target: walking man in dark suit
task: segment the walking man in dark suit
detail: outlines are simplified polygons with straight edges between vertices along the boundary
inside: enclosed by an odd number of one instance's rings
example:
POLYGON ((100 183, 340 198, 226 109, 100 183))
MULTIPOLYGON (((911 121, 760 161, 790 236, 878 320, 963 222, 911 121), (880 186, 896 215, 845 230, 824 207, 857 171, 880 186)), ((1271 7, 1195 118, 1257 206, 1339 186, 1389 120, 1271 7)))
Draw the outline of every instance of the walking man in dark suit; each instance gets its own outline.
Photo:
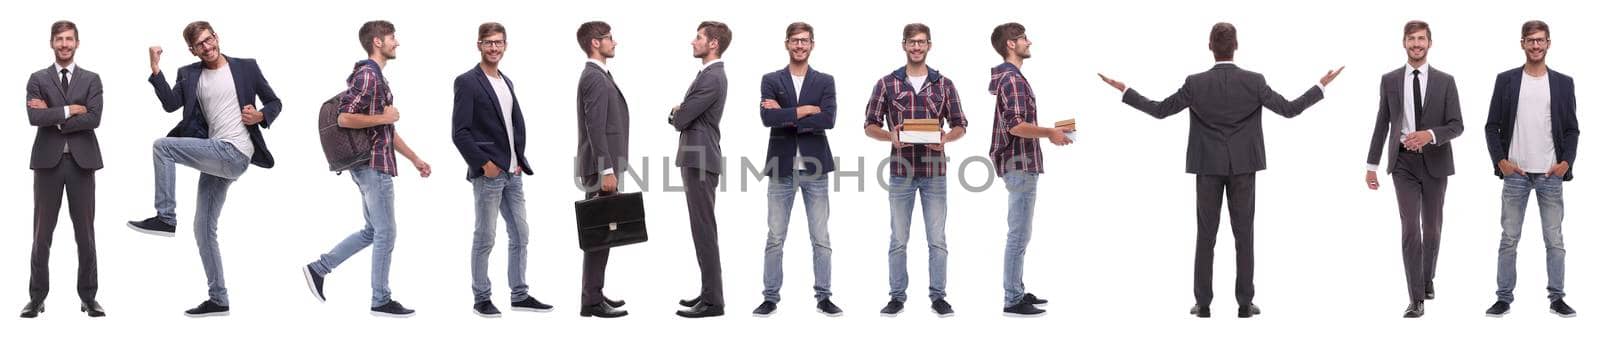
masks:
MULTIPOLYGON (((589 59, 580 76, 577 100, 578 141, 575 167, 577 180, 586 198, 616 194, 620 189, 618 177, 628 169, 629 114, 626 101, 606 65, 607 60, 614 57, 617 44, 611 34, 611 28, 606 22, 592 21, 581 25, 577 32, 578 43, 589 59)), ((609 249, 584 252, 580 317, 614 318, 626 316, 628 312, 617 308, 625 305, 624 301, 607 299, 603 293, 609 249)))
POLYGON ((1460 135, 1463 129, 1458 95, 1453 77, 1431 66, 1427 59, 1431 43, 1431 30, 1425 21, 1410 21, 1404 27, 1403 44, 1408 56, 1407 64, 1382 76, 1380 80, 1380 104, 1367 159, 1366 183, 1370 190, 1378 190, 1377 170, 1386 144, 1390 157, 1384 170, 1392 176, 1400 213, 1402 232, 1402 253, 1410 303, 1402 317, 1417 318, 1424 314, 1423 300, 1434 298, 1433 280, 1439 249, 1445 196, 1448 178, 1454 171, 1451 140, 1460 135))
POLYGON ((731 31, 725 23, 707 20, 699 25, 695 39, 691 42, 693 56, 701 60, 703 66, 692 83, 682 103, 672 108, 668 121, 680 134, 676 165, 680 168, 686 196, 692 238, 701 275, 702 289, 697 297, 679 302, 690 309, 678 311, 677 315, 689 318, 723 316, 725 304, 724 300, 715 208, 716 192, 723 166, 720 144, 720 122, 727 94, 727 82, 721 57, 731 43, 731 31))
POLYGON ((1210 317, 1209 305, 1212 299, 1212 263, 1223 198, 1227 199, 1236 253, 1236 274, 1235 294, 1239 305, 1238 316, 1246 319, 1261 312, 1252 302, 1254 294, 1253 275, 1254 270, 1253 239, 1255 196, 1255 173, 1266 168, 1261 116, 1263 107, 1287 118, 1295 117, 1323 97, 1323 88, 1339 74, 1343 68, 1327 72, 1316 85, 1293 101, 1287 100, 1269 87, 1262 75, 1242 69, 1234 64, 1234 52, 1238 46, 1235 26, 1226 22, 1214 24, 1211 31, 1209 47, 1217 64, 1208 71, 1189 76, 1178 91, 1162 101, 1151 101, 1118 81, 1101 75, 1102 80, 1123 94, 1123 102, 1156 118, 1165 118, 1186 109, 1191 113, 1186 172, 1196 174, 1197 234, 1194 276, 1194 292, 1196 303, 1189 313, 1202 318, 1210 317))
POLYGON ((51 45, 55 58, 54 64, 31 75, 27 83, 27 109, 30 124, 38 128, 29 165, 34 171, 34 203, 33 244, 30 267, 29 291, 30 299, 21 313, 21 318, 34 318, 44 311, 43 303, 49 290, 49 257, 64 190, 67 200, 78 252, 77 288, 81 304, 80 310, 92 317, 101 317, 106 314, 95 299, 98 288, 97 256, 94 229, 95 203, 95 171, 103 167, 98 142, 94 131, 100 124, 103 105, 101 81, 97 74, 75 65, 75 54, 79 44, 77 26, 71 21, 57 21, 51 25, 51 45))

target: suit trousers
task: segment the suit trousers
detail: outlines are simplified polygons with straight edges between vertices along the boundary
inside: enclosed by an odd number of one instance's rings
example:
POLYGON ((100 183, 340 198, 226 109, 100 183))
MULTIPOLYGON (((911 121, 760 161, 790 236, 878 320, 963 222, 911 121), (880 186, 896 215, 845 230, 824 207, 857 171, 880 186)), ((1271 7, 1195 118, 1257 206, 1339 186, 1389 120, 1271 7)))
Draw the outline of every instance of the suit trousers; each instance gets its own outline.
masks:
POLYGON ((54 168, 36 169, 34 175, 34 234, 30 268, 29 292, 31 301, 39 302, 44 300, 49 290, 49 257, 64 192, 68 203, 69 217, 73 224, 78 257, 77 289, 81 300, 90 301, 95 299, 98 288, 97 255, 94 230, 95 202, 95 179, 93 170, 80 168, 69 153, 65 153, 54 168))
POLYGON ((1236 264, 1235 296, 1240 306, 1250 305, 1254 295, 1253 274, 1254 270, 1253 235, 1255 200, 1255 173, 1235 175, 1196 175, 1197 229, 1194 275, 1194 294, 1197 305, 1208 308, 1213 297, 1212 283, 1214 248, 1219 227, 1222 202, 1226 196, 1235 246, 1236 264))

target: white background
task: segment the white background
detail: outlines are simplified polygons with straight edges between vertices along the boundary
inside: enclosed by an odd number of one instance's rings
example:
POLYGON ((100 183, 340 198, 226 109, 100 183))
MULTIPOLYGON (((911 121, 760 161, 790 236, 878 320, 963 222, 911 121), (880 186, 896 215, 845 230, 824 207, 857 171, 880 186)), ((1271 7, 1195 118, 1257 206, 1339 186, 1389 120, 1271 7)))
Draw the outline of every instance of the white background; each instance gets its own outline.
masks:
MULTIPOLYGON (((0 134, 0 159, 8 162, 0 234, 0 288, 5 309, 19 309, 26 301, 32 173, 25 168, 34 130, 22 122, 24 78, 50 63, 47 28, 58 18, 76 21, 81 31, 78 65, 102 75, 106 107, 99 136, 107 167, 97 173, 101 297, 110 317, 93 321, 76 312, 74 251, 65 211, 57 231, 49 311, 38 320, 0 319, 0 330, 12 334, 229 336, 398 334, 412 336, 463 335, 737 335, 820 336, 848 333, 959 336, 1007 334, 1327 336, 1435 333, 1492 336, 1593 333, 1595 270, 1592 183, 1600 171, 1584 165, 1585 145, 1566 193, 1569 300, 1584 316, 1563 320, 1545 311, 1542 245, 1536 219, 1530 217, 1521 251, 1519 301, 1506 319, 1485 319, 1482 312, 1493 300, 1500 184, 1491 174, 1481 132, 1494 74, 1522 64, 1518 30, 1525 19, 1544 19, 1552 26, 1551 68, 1577 78, 1580 101, 1593 96, 1596 24, 1577 1, 1456 2, 1119 1, 1103 3, 963 1, 898 2, 834 1, 341 2, 56 1, 7 3, 0 17, 6 51, 0 79, 8 79, 16 115, 0 134), (681 193, 662 193, 662 179, 679 182, 676 169, 663 171, 661 157, 673 155, 677 134, 663 122, 699 67, 688 46, 699 20, 724 20, 735 34, 726 58, 731 100, 722 121, 724 155, 763 157, 766 135, 757 113, 759 75, 784 67, 783 29, 801 19, 816 26, 815 68, 836 76, 840 111, 831 143, 845 170, 857 171, 888 154, 888 145, 867 139, 859 129, 872 82, 904 63, 899 34, 904 23, 924 22, 933 28, 930 64, 958 83, 971 124, 967 138, 949 147, 957 158, 986 155, 994 98, 986 92, 988 69, 1001 62, 987 41, 995 24, 1023 22, 1036 46, 1023 69, 1035 86, 1044 122, 1076 116, 1083 127, 1079 144, 1048 148, 1027 272, 1029 290, 1053 300, 1045 319, 1013 320, 1000 316, 1006 192, 998 182, 985 192, 966 192, 952 179, 949 199, 950 297, 959 315, 941 320, 927 310, 925 252, 920 218, 913 224, 908 311, 897 319, 875 314, 886 300, 887 196, 869 175, 863 192, 852 178, 832 197, 835 301, 847 311, 844 318, 826 318, 811 310, 808 243, 800 210, 792 221, 784 301, 774 319, 752 319, 747 312, 759 303, 766 208, 764 183, 731 177, 718 209, 729 316, 697 321, 677 319, 675 300, 696 294, 698 279, 681 193), (1225 220, 1217 246, 1215 319, 1189 317, 1194 226, 1193 175, 1182 173, 1188 114, 1157 121, 1124 105, 1094 74, 1102 71, 1157 99, 1174 91, 1185 76, 1211 67, 1205 36, 1216 21, 1231 21, 1240 29, 1239 65, 1265 75, 1282 94, 1296 96, 1332 67, 1349 66, 1321 102, 1296 119, 1265 116, 1270 169, 1258 174, 1256 300, 1266 314, 1251 320, 1232 319, 1232 243, 1225 220), (219 229, 234 313, 223 319, 187 320, 180 312, 206 299, 192 237, 195 171, 179 173, 179 236, 170 239, 137 234, 122 223, 152 215, 149 144, 179 120, 179 114, 163 114, 148 84, 147 46, 164 46, 167 73, 190 62, 179 31, 192 20, 210 20, 229 56, 256 58, 286 107, 267 137, 279 166, 269 170, 253 167, 232 187, 219 229), (530 125, 528 155, 537 174, 526 181, 532 232, 528 277, 535 297, 558 306, 553 314, 512 313, 493 321, 472 316, 468 266, 473 201, 463 162, 448 139, 452 79, 476 64, 476 26, 489 20, 508 26, 510 47, 501 68, 515 81, 530 125), (418 153, 435 166, 435 177, 423 179, 407 166, 396 181, 400 234, 391 273, 394 297, 419 311, 409 320, 378 319, 367 315, 369 255, 358 255, 328 277, 326 305, 308 295, 298 269, 362 224, 358 192, 348 178, 327 173, 313 126, 319 103, 340 89, 354 62, 364 57, 355 34, 362 21, 387 18, 398 26, 399 56, 386 70, 404 114, 399 129, 418 153), (1434 27, 1433 65, 1456 76, 1466 127, 1455 148, 1458 174, 1451 179, 1437 280, 1439 299, 1428 304, 1426 319, 1401 321, 1406 302, 1395 202, 1387 176, 1380 191, 1368 191, 1361 180, 1381 74, 1403 64, 1402 25, 1409 19, 1426 19, 1434 27), (575 139, 574 87, 584 60, 572 34, 580 22, 608 20, 620 45, 611 66, 633 112, 632 155, 650 157, 650 242, 613 251, 606 293, 628 301, 632 316, 610 322, 577 317, 580 255, 575 246, 570 203, 580 196, 569 178, 575 139)), ((496 304, 508 310, 502 229, 491 265, 496 304)), ((965 176, 979 186, 988 178, 976 169, 965 176)))

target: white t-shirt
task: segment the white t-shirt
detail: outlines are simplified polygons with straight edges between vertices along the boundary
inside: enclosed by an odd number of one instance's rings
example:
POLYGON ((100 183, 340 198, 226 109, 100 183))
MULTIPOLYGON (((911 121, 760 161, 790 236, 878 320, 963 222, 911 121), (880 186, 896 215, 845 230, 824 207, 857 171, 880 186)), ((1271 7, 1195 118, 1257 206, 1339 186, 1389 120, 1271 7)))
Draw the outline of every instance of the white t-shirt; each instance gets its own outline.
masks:
MULTIPOLYGON (((797 104, 801 93, 805 78, 804 76, 792 76, 793 80, 793 84, 795 89, 794 94, 797 104)), ((804 170, 804 155, 797 151, 794 166, 794 170, 804 170)))
POLYGON ((208 123, 210 138, 220 140, 232 145, 247 158, 252 157, 254 149, 242 120, 242 112, 230 65, 225 64, 216 70, 203 68, 197 90, 198 98, 208 123))
POLYGON ((927 79, 927 75, 920 76, 908 76, 907 79, 913 90, 913 94, 919 94, 927 79))
POLYGON ((1548 76, 1536 77, 1524 73, 1522 78, 1512 140, 1508 156, 1510 161, 1529 173, 1544 173, 1557 162, 1551 130, 1551 108, 1549 80, 1548 76))
MULTIPOLYGON (((489 81, 498 99, 509 144, 509 149, 508 153, 512 155, 508 165, 513 167, 517 165, 515 146, 514 127, 512 118, 514 102, 514 98, 510 88, 502 77, 488 76, 489 81)), ((507 167, 500 170, 509 170, 514 169, 507 167)))

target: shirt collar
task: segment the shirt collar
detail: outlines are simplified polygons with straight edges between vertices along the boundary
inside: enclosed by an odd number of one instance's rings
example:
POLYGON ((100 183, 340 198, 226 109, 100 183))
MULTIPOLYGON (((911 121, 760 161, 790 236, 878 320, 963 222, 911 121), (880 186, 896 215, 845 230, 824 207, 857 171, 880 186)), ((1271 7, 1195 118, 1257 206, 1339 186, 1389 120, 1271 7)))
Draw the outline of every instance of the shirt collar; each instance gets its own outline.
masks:
MULTIPOLYGON (((71 73, 75 73, 76 71, 76 67, 75 62, 70 64, 69 64, 63 69, 67 70, 69 74, 71 73)), ((64 68, 58 64, 55 64, 53 65, 56 71, 56 73, 60 73, 60 71, 64 68)))
POLYGON ((723 62, 722 59, 717 59, 704 64, 703 65, 700 71, 704 71, 709 68, 713 65, 719 64, 723 62))
POLYGON ((601 68, 603 72, 609 73, 609 69, 605 62, 599 60, 593 59, 588 59, 587 62, 591 64, 594 64, 601 68))
POLYGON ((1230 65, 1236 65, 1234 61, 1218 61, 1214 63, 1217 65, 1225 65, 1223 64, 1230 65))
POLYGON ((1429 73, 1430 69, 1430 65, 1425 63, 1422 67, 1414 67, 1407 63, 1405 67, 1406 67, 1405 75, 1410 75, 1414 71, 1420 71, 1420 75, 1425 76, 1429 73))

